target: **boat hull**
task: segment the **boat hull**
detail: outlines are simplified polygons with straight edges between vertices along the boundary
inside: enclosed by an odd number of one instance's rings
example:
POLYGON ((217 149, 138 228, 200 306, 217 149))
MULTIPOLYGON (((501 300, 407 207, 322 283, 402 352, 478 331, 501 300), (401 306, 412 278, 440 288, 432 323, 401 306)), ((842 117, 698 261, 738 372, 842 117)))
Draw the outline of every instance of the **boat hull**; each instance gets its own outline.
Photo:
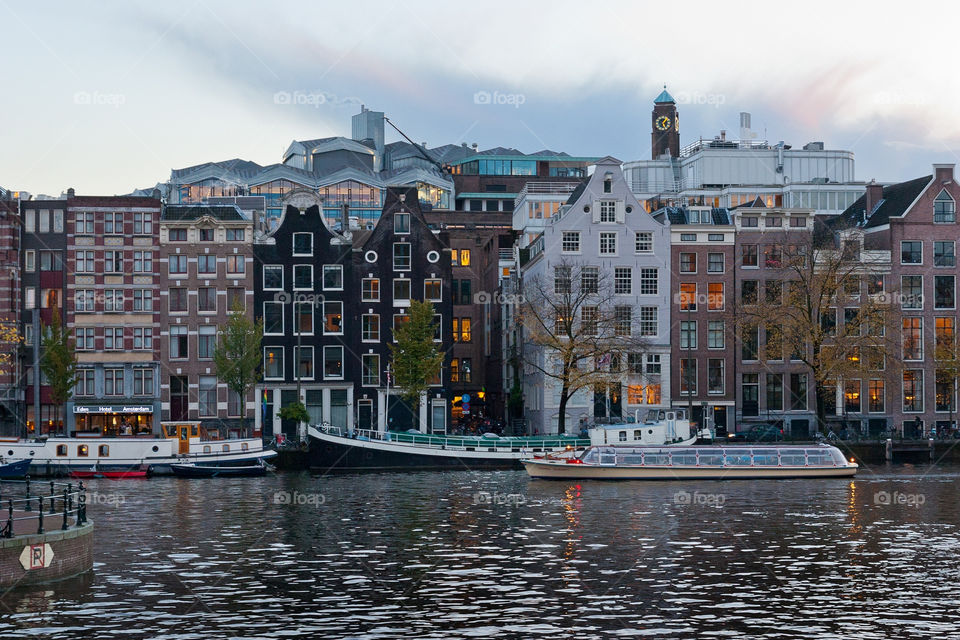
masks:
POLYGON ((859 467, 855 464, 842 467, 774 467, 768 468, 700 467, 622 467, 579 464, 563 464, 534 460, 524 460, 523 465, 531 478, 576 480, 589 479, 614 480, 678 480, 699 479, 703 480, 746 479, 819 478, 844 477, 854 477, 859 467))
POLYGON ((361 441, 324 434, 319 437, 311 437, 309 449, 310 471, 317 473, 398 470, 461 470, 484 469, 520 469, 520 453, 459 450, 454 451, 439 449, 426 451, 412 447, 386 442, 361 441))
POLYGON ((173 475, 178 477, 193 478, 238 477, 256 477, 266 475, 266 467, 262 465, 235 466, 204 466, 172 464, 171 468, 173 475))
POLYGON ((10 479, 23 478, 28 474, 31 464, 29 460, 22 460, 6 464, 0 465, 0 479, 10 479))

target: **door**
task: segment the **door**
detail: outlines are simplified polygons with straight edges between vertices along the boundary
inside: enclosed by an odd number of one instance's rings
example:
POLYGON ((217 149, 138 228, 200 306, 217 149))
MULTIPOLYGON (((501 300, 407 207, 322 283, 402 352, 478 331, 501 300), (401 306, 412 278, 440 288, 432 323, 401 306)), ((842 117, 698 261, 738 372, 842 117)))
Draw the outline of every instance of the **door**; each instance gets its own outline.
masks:
POLYGON ((170 376, 170 391, 171 395, 170 402, 170 421, 188 420, 188 385, 186 376, 170 376))
POLYGON ((727 406, 715 406, 714 409, 713 416, 715 432, 717 436, 725 436, 727 433, 727 406))
POLYGON ((433 399, 431 406, 432 413, 431 418, 431 432, 435 434, 446 434, 446 404, 444 400, 440 399, 433 399))
POLYGON ((179 428, 179 436, 178 440, 179 444, 179 454, 185 454, 189 453, 189 425, 181 425, 179 428))
POLYGON ((358 401, 358 428, 362 430, 372 430, 372 399, 362 399, 358 401))

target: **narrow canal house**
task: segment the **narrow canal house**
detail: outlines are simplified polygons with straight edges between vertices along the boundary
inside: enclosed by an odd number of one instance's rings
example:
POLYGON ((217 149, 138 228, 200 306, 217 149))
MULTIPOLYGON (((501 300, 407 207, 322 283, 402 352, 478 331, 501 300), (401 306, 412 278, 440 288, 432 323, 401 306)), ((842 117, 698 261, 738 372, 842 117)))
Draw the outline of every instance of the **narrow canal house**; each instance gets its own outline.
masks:
POLYGON ((280 420, 280 409, 299 400, 305 404, 312 424, 325 422, 341 427, 354 426, 355 381, 360 379, 360 361, 352 356, 352 335, 344 330, 351 324, 344 319, 356 317, 359 298, 353 274, 352 252, 353 243, 348 221, 344 220, 344 233, 331 230, 322 213, 322 199, 313 190, 295 190, 283 197, 283 214, 276 226, 254 241, 254 311, 264 322, 262 381, 258 386, 259 407, 255 426, 267 436, 283 433, 288 437, 298 437, 296 422, 280 420))
POLYGON ((361 429, 400 430, 415 428, 434 433, 444 433, 449 423, 452 381, 462 374, 450 354, 454 331, 462 331, 461 327, 454 326, 451 281, 451 258, 445 233, 431 231, 421 211, 416 187, 389 187, 381 216, 373 230, 354 230, 354 295, 359 291, 359 317, 354 316, 346 329, 353 339, 354 350, 347 359, 358 359, 360 374, 356 389, 358 425, 361 429), (442 372, 421 399, 418 414, 414 415, 400 399, 394 380, 388 371, 395 328, 408 319, 408 312, 412 300, 430 301, 434 308, 437 331, 435 341, 445 356, 442 372))
POLYGON ((159 385, 160 348, 158 339, 159 313, 158 235, 156 229, 162 210, 158 192, 154 197, 124 196, 75 196, 71 188, 66 201, 66 323, 74 331, 79 365, 74 396, 67 403, 67 431, 99 432, 105 435, 158 433, 160 408, 159 385))
MULTIPOLYGON (((21 246, 22 240, 19 195, 0 189, 0 326, 17 330, 22 336, 22 321, 21 290, 22 277, 21 246)), ((23 436, 24 410, 24 386, 22 357, 26 350, 21 351, 18 344, 9 342, 2 345, 7 361, 0 373, 0 434, 23 436)))
POLYGON ((158 257, 161 361, 165 364, 160 383, 162 420, 181 421, 200 421, 207 430, 225 435, 237 432, 253 424, 242 419, 252 418, 257 405, 253 388, 243 400, 217 378, 213 357, 218 330, 226 324, 230 314, 236 307, 252 319, 254 307, 253 220, 236 205, 166 205, 159 226, 159 250, 158 257))

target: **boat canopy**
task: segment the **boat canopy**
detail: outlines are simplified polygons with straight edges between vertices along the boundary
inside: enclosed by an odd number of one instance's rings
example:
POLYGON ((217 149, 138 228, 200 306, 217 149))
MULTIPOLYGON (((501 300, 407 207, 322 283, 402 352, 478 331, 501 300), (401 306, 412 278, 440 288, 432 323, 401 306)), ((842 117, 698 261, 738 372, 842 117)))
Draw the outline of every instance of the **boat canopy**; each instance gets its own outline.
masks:
POLYGON ((791 445, 776 447, 767 446, 749 447, 652 447, 606 446, 592 447, 583 453, 580 459, 586 464, 629 466, 712 467, 830 467, 845 466, 847 463, 842 452, 835 447, 827 445, 813 446, 791 445))

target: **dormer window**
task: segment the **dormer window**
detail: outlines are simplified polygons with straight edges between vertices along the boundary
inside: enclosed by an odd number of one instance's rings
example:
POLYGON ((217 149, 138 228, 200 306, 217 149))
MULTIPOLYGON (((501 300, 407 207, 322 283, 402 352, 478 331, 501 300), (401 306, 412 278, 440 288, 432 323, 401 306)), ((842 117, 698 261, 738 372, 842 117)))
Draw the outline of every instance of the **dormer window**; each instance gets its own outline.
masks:
POLYGON ((199 238, 200 242, 214 242, 214 228, 199 228, 199 238))
POLYGON ((612 181, 609 179, 605 179, 603 182, 603 192, 606 193, 611 193, 612 191, 612 181))
POLYGON ((953 199, 946 190, 941 190, 934 202, 934 223, 954 223, 956 219, 955 203, 953 199))
POLYGON ((299 232, 293 234, 293 256, 313 256, 313 234, 308 232, 299 232))

